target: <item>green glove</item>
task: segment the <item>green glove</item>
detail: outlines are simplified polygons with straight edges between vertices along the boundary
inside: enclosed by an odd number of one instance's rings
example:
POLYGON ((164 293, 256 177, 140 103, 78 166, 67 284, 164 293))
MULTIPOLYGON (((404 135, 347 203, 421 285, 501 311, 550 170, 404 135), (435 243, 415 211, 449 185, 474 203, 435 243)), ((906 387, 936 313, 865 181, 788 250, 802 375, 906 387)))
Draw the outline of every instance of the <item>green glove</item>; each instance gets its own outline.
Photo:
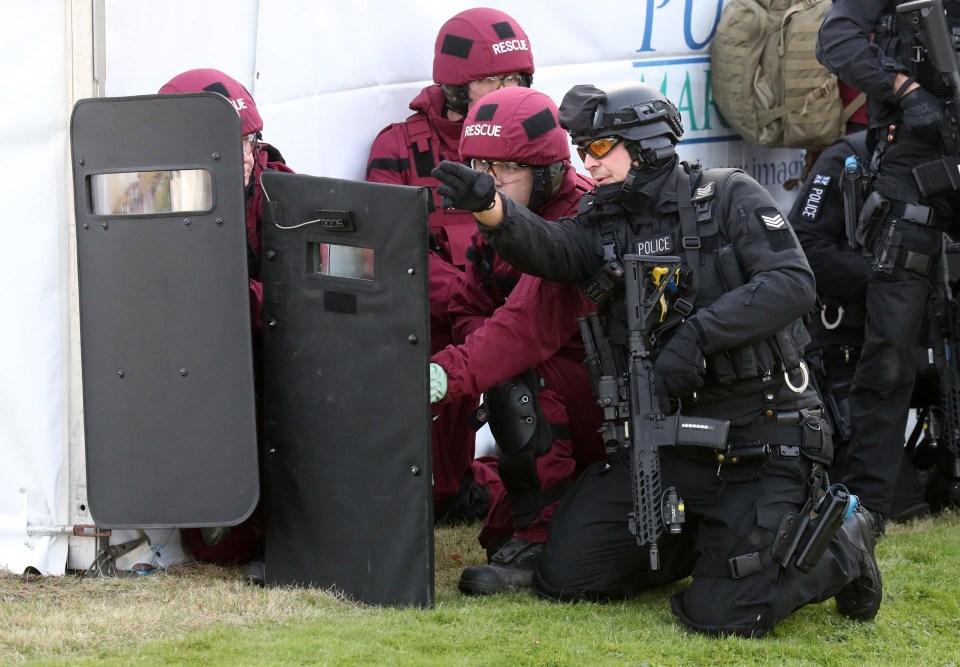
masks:
POLYGON ((431 403, 435 403, 443 399, 447 393, 447 373, 441 366, 435 363, 430 363, 430 399, 431 403))

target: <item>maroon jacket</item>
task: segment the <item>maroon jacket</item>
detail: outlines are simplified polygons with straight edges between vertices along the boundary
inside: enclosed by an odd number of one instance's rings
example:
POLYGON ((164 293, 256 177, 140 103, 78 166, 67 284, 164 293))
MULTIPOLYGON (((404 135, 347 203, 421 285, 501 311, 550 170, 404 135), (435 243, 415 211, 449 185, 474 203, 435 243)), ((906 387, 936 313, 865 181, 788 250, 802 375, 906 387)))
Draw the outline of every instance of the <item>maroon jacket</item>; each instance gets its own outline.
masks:
POLYGON ((471 234, 477 225, 471 212, 441 208, 440 199, 434 189, 440 183, 429 174, 442 160, 460 162, 459 147, 463 121, 449 121, 444 115, 444 93, 438 85, 429 85, 409 104, 414 113, 404 121, 387 126, 376 137, 371 148, 365 179, 370 182, 431 187, 436 209, 429 217, 429 227, 445 259, 460 267, 464 267, 466 250, 471 234))
POLYGON ((252 178, 253 182, 246 204, 246 220, 251 321, 254 335, 261 335, 263 330, 262 317, 263 293, 261 277, 261 258, 262 236, 261 224, 262 214, 261 209, 263 194, 260 178, 262 173, 266 170, 294 173, 282 160, 282 156, 272 147, 266 144, 261 144, 253 169, 252 178))
MULTIPOLYGON (((450 313, 454 320, 455 339, 463 344, 449 347, 433 355, 432 361, 442 366, 448 373, 448 391, 444 401, 451 401, 465 395, 477 396, 494 385, 542 363, 557 353, 582 361, 583 349, 576 318, 594 310, 592 305, 575 285, 553 283, 524 275, 494 253, 477 231, 468 255, 482 260, 468 263, 463 287, 449 305, 450 313)), ((575 214, 580 197, 592 190, 593 182, 568 166, 560 192, 538 213, 547 220, 575 214)))
MULTIPOLYGON (((503 304, 521 276, 521 272, 495 254, 492 248, 484 239, 475 224, 470 246, 467 251, 468 261, 464 286, 449 304, 450 314, 454 322, 454 339, 460 344, 503 304)), ((593 190, 593 181, 568 166, 558 194, 537 211, 544 219, 551 220, 575 215, 580 198, 593 190)))
POLYGON ((452 401, 462 396, 477 396, 495 385, 541 364, 557 353, 582 361, 583 349, 576 318, 595 311, 595 307, 576 285, 551 282, 529 275, 524 275, 503 305, 460 345, 448 347, 433 355, 432 361, 442 366, 448 374, 447 394, 442 402, 452 401))

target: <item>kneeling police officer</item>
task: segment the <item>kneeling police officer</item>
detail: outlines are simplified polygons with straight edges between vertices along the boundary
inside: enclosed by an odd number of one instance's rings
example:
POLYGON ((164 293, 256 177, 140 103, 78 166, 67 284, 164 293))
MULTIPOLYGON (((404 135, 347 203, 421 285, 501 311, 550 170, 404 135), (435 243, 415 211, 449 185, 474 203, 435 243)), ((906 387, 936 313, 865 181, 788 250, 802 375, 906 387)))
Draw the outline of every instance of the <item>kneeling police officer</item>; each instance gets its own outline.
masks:
POLYGON ((881 577, 875 559, 871 519, 843 489, 827 486, 825 469, 833 456, 828 426, 819 416, 820 398, 806 383, 800 357, 805 340, 801 319, 815 305, 814 277, 792 231, 767 191, 738 169, 709 170, 680 162, 674 148, 683 131, 677 107, 652 86, 637 83, 601 90, 591 85, 576 85, 564 96, 559 115, 596 183, 595 191, 582 199, 577 216, 548 223, 495 190, 491 176, 445 161, 434 172, 444 204, 474 211, 485 239, 510 263, 528 273, 559 282, 578 283, 600 307, 600 322, 618 369, 626 369, 628 337, 626 293, 621 279, 625 256, 650 251, 682 258, 660 318, 647 333, 660 411, 730 421, 726 450, 681 444, 658 449, 662 488, 674 487, 686 504, 686 523, 680 534, 667 534, 659 540, 660 568, 651 568, 650 547, 630 534, 627 517, 633 509, 631 457, 610 441, 610 457, 586 470, 555 514, 547 544, 536 565, 533 584, 539 596, 561 601, 620 599, 651 586, 693 575, 692 583, 672 599, 673 612, 690 629, 712 635, 762 636, 798 607, 835 597, 839 613, 859 621, 875 618, 881 601, 881 577), (831 530, 811 531, 804 519, 819 500, 843 497, 846 519, 837 518, 831 530), (814 540, 819 543, 818 558, 798 558, 814 540))

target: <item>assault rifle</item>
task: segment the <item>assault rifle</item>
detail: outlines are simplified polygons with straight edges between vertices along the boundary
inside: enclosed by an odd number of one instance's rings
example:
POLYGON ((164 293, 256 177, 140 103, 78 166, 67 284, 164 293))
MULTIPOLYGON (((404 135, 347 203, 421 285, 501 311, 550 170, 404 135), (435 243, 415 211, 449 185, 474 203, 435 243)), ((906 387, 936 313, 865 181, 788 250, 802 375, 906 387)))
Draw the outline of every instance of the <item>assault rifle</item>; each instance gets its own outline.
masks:
POLYGON ((951 280, 950 258, 960 256, 960 244, 950 243, 949 237, 944 236, 942 252, 932 296, 930 347, 934 364, 939 375, 939 409, 929 409, 927 416, 928 443, 935 452, 935 462, 943 488, 937 490, 942 498, 937 499, 944 505, 957 504, 958 500, 952 490, 960 476, 960 360, 957 355, 960 344, 960 304, 953 289, 956 279, 951 280))
MULTIPOLYGON (((954 130, 953 138, 944 137, 945 147, 948 153, 957 153, 956 129, 960 126, 960 67, 954 38, 946 21, 942 0, 914 0, 897 6, 897 14, 917 12, 923 40, 933 65, 941 75, 950 92, 951 99, 946 103, 946 110, 954 130)), ((957 169, 960 164, 960 159, 955 154, 931 162, 922 164, 914 168, 914 174, 922 193, 926 196, 950 190, 960 190, 960 174, 957 169)))
POLYGON ((683 502, 673 486, 661 492, 659 448, 678 444, 703 446, 719 450, 726 448, 729 421, 663 414, 657 399, 651 358, 646 343, 650 335, 650 321, 676 271, 680 266, 680 258, 673 256, 628 255, 624 257, 629 356, 620 367, 616 366, 608 338, 599 325, 596 315, 579 320, 586 353, 586 365, 605 419, 601 432, 608 447, 619 446, 630 448, 633 471, 633 510, 628 519, 629 528, 641 546, 648 545, 650 566, 654 571, 660 567, 658 543, 665 529, 672 534, 680 533, 685 519, 683 502), (658 280, 653 277, 654 268, 661 272, 658 280))

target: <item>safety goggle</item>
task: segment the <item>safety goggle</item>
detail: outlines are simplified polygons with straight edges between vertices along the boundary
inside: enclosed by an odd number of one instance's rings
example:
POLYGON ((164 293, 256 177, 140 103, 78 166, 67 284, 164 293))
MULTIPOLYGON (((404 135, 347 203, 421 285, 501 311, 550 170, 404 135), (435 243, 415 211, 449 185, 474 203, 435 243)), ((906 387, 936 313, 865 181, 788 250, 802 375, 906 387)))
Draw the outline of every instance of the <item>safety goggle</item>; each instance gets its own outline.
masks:
POLYGON ((243 152, 247 155, 252 155, 256 148, 258 141, 258 133, 252 133, 242 137, 242 144, 243 152))
POLYGON ((585 144, 577 146, 577 152, 581 160, 585 160, 586 155, 589 155, 595 159, 601 159, 607 155, 617 145, 623 141, 622 137, 610 136, 612 137, 603 137, 595 139, 585 144))
POLYGON ((528 166, 515 162, 491 161, 483 159, 473 159, 470 161, 472 169, 485 173, 490 173, 503 184, 508 184, 516 181, 523 177, 527 174, 528 166))
POLYGON ((498 89, 502 87, 510 87, 522 85, 523 80, 523 74, 510 74, 503 76, 490 76, 479 79, 472 82, 476 87, 487 89, 498 89))

